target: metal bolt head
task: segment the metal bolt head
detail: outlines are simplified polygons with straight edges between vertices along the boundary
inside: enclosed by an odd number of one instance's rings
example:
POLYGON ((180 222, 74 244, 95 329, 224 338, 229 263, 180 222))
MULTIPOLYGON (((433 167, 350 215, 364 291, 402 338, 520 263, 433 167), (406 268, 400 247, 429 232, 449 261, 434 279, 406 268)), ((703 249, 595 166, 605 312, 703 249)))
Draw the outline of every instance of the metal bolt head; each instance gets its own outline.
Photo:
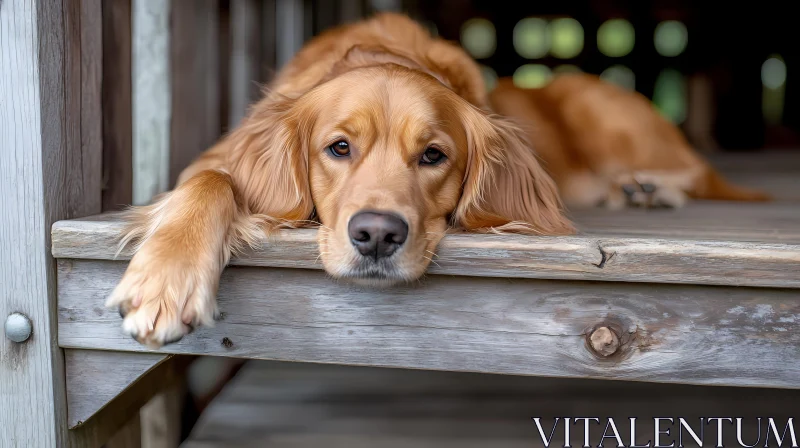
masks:
POLYGON ((5 333, 8 339, 14 342, 19 343, 25 342, 30 336, 32 332, 32 323, 28 317, 20 313, 12 313, 7 318, 5 324, 5 333))

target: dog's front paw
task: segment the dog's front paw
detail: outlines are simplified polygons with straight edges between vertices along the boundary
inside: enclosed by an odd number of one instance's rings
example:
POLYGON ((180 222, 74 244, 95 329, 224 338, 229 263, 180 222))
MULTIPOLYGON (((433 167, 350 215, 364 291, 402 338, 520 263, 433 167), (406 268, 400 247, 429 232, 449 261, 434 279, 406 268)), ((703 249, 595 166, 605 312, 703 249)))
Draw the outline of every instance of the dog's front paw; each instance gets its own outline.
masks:
POLYGON ((219 273, 212 267, 204 267, 195 263, 188 262, 180 257, 162 257, 152 256, 145 249, 134 256, 121 281, 108 298, 106 302, 106 307, 118 309, 123 321, 122 330, 139 342, 151 348, 158 348, 166 344, 177 342, 197 326, 213 326, 217 311, 215 298, 219 273))

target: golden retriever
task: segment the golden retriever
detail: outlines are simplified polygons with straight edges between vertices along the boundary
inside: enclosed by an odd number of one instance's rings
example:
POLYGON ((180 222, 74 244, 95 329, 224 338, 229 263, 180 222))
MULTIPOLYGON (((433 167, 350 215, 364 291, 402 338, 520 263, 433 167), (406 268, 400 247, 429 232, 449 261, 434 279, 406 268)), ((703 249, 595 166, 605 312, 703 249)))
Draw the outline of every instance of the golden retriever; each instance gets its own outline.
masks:
POLYGON ((679 129, 660 114, 646 97, 601 80, 596 76, 585 74, 565 74, 556 77, 545 87, 537 89, 522 89, 515 87, 511 79, 501 79, 491 94, 491 104, 495 112, 514 118, 527 125, 529 139, 547 172, 556 182, 561 198, 568 207, 583 207, 601 204, 615 209, 627 206, 662 207, 681 207, 689 198, 717 200, 760 201, 769 199, 767 195, 729 184, 704 160, 693 150, 679 129))
MULTIPOLYGON (((564 215, 556 185, 537 161, 526 130, 493 111, 478 67, 460 47, 430 36, 422 27, 403 15, 382 14, 365 21, 333 29, 315 38, 280 72, 262 99, 254 105, 243 123, 195 161, 179 177, 176 188, 148 206, 131 209, 123 245, 134 244, 134 257, 106 305, 120 309, 124 330, 140 342, 155 347, 178 340, 197 325, 212 325, 216 312, 216 294, 220 273, 233 253, 259 241, 264 233, 278 228, 319 225, 318 240, 323 267, 333 277, 371 285, 388 285, 418 279, 425 271, 440 239, 450 227, 473 231, 510 231, 541 235, 573 234, 574 227, 564 215)), ((570 199, 594 203, 596 178, 575 180, 601 165, 583 165, 568 159, 563 167, 550 162, 570 199)), ((551 111, 520 100, 529 96, 502 86, 495 96, 496 108, 535 122, 551 119, 551 111)), ((624 172, 626 158, 645 148, 621 145, 621 128, 600 158, 628 151, 614 160, 624 172)), ((667 146, 654 164, 635 165, 635 171, 660 168, 686 170, 667 154, 678 150, 667 146)), ((574 135, 600 139, 606 135, 602 128, 584 134, 580 117, 574 127, 553 133, 580 131, 574 135)), ((560 151, 566 143, 549 134, 539 145, 554 144, 542 152, 560 151)), ((596 119, 575 105, 587 120, 596 119)), ((608 108, 626 109, 609 103, 608 108)))

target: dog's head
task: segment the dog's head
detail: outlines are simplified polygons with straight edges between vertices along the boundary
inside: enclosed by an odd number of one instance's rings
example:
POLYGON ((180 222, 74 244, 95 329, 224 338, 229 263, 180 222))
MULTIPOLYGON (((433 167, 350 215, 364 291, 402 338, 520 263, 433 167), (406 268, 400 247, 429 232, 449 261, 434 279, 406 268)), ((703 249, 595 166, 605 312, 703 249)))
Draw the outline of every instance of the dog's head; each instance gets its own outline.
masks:
POLYGON ((474 231, 505 230, 539 234, 565 234, 573 231, 570 222, 564 218, 554 184, 540 166, 521 129, 469 103, 450 88, 448 80, 420 68, 417 64, 397 54, 369 51, 353 55, 315 87, 298 98, 272 98, 257 104, 246 123, 231 136, 234 146, 233 176, 251 211, 287 221, 305 220, 315 215, 320 223, 319 246, 324 267, 332 276, 370 284, 390 284, 418 279, 435 256, 437 244, 450 226, 474 231))

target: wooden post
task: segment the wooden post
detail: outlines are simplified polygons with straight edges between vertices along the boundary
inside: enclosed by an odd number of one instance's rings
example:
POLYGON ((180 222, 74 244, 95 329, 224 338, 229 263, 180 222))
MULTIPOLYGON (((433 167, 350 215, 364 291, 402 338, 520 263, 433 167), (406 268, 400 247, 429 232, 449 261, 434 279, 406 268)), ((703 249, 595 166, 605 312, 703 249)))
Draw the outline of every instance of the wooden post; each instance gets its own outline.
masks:
POLYGON ((54 261, 50 253, 50 226, 57 220, 100 212, 101 143, 98 131, 99 122, 101 45, 96 39, 101 14, 99 0, 83 0, 74 2, 15 0, 0 3, 0 149, 0 280, 0 323, 12 312, 22 313, 31 320, 32 334, 25 342, 17 343, 0 334, 0 352, 0 445, 41 447, 90 446, 88 442, 67 431, 64 360, 62 351, 57 344, 56 274, 54 261))
POLYGON ((132 33, 131 0, 116 0, 104 3, 102 16, 103 66, 102 120, 103 134, 103 190, 102 195, 103 211, 119 209, 133 202, 132 112, 132 69, 131 65, 132 33))
POLYGON ((133 80, 133 203, 137 205, 149 203, 153 196, 169 189, 170 125, 171 116, 170 53, 169 19, 172 1, 168 0, 132 0, 133 28, 132 58, 133 80))
POLYGON ((171 86, 171 114, 169 139, 170 143, 169 188, 173 186, 179 174, 192 161, 216 142, 221 134, 219 73, 218 0, 201 0, 197 1, 171 1, 171 9, 169 55, 171 86))
POLYGON ((277 0, 276 7, 276 29, 277 33, 276 48, 276 68, 279 69, 289 62, 289 61, 302 46, 304 39, 304 26, 305 22, 303 0, 277 0))
POLYGON ((277 20, 277 9, 276 0, 262 0, 261 33, 261 64, 259 74, 262 83, 267 84, 273 79, 276 72, 277 62, 277 28, 276 24, 277 20))
POLYGON ((140 416, 138 414, 125 425, 105 444, 105 448, 142 448, 142 436, 140 416))
POLYGON ((236 127, 245 115, 247 109, 251 103, 258 99, 259 91, 258 85, 261 49, 259 19, 260 21, 260 2, 256 0, 239 0, 231 3, 230 32, 231 36, 229 81, 230 89, 229 95, 230 101, 228 124, 229 129, 236 127))

